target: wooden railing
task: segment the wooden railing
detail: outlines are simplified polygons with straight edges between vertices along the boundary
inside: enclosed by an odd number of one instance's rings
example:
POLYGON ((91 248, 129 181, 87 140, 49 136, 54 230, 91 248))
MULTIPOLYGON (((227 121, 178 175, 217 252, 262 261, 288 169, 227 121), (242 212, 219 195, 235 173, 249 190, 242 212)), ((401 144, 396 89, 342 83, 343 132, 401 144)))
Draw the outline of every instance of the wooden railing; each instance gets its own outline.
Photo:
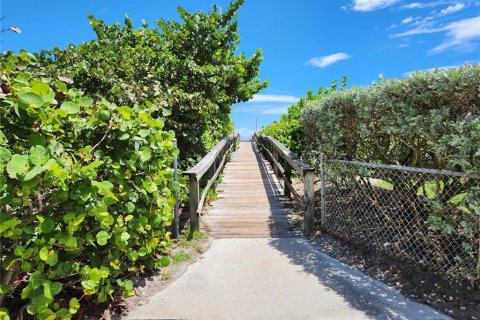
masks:
POLYGON ((200 216, 209 190, 214 184, 216 180, 223 168, 231 151, 236 151, 236 145, 240 138, 239 134, 235 134, 224 138, 195 166, 183 173, 189 176, 189 198, 190 220, 190 226, 192 230, 200 228, 200 216), (212 175, 203 190, 202 194, 200 196, 200 179, 211 169, 212 175))
POLYGON ((271 164, 278 179, 282 179, 283 183, 285 196, 289 197, 293 196, 302 204, 305 209, 304 220, 304 234, 308 235, 314 232, 314 190, 315 168, 309 165, 304 162, 281 143, 273 137, 262 135, 255 133, 253 137, 254 142, 260 150, 268 159, 271 164), (292 169, 296 171, 303 179, 304 185, 304 195, 302 198, 292 186, 292 169))

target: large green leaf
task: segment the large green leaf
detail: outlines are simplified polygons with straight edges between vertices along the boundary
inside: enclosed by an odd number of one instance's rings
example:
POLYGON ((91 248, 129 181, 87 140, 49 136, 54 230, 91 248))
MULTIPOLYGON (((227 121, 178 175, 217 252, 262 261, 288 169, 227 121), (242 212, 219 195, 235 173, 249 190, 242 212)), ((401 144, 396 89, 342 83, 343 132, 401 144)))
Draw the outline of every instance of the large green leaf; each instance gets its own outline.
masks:
POLYGON ((39 256, 41 260, 46 261, 48 258, 48 248, 46 247, 42 247, 39 252, 39 256))
POLYGON ((0 144, 4 144, 8 142, 6 137, 4 133, 3 134, 2 130, 0 130, 0 144))
POLYGON ((55 225, 54 221, 50 218, 47 218, 40 223, 39 227, 39 231, 44 234, 52 232, 55 226, 55 225))
POLYGON ((14 228, 16 226, 21 223, 21 221, 15 218, 13 218, 1 222, 0 225, 0 234, 1 234, 7 230, 10 229, 14 228))
POLYGON ((77 249, 78 244, 77 243, 77 238, 71 235, 69 235, 62 239, 64 241, 62 241, 66 248, 66 249, 71 250, 77 249))
POLYGON ((96 187, 104 194, 108 197, 116 201, 120 201, 118 199, 112 191, 113 189, 113 185, 111 182, 107 181, 97 182, 99 181, 91 181, 91 184, 96 187))
POLYGON ((58 260, 58 255, 56 251, 50 250, 46 262, 49 266, 55 266, 57 264, 58 260))
POLYGON ((61 291, 62 287, 62 283, 58 282, 53 282, 50 287, 51 287, 51 292, 53 296, 58 295, 61 291))
POLYGON ((40 81, 37 81, 32 87, 32 92, 33 92, 41 96, 47 96, 50 92, 51 91, 50 87, 46 84, 40 81))
POLYGON ((130 234, 126 232, 122 232, 120 236, 120 238, 122 241, 126 241, 130 239, 130 234))
POLYGON ((162 267, 166 267, 170 264, 170 260, 168 256, 162 256, 161 260, 160 258, 160 263, 162 267))
POLYGON ((28 181, 34 178, 38 175, 46 170, 45 166, 40 166, 38 165, 36 166, 26 173, 23 180, 26 181, 28 181))
POLYGON ((17 179, 28 171, 29 168, 28 159, 25 155, 14 154, 11 158, 10 162, 8 163, 6 168, 7 172, 12 179, 17 179))
POLYGON ((53 298, 53 295, 51 291, 51 281, 47 281, 43 283, 44 291, 43 291, 46 298, 51 299, 53 298))
POLYGON ((76 298, 71 298, 69 302, 69 311, 71 314, 75 314, 79 310, 80 306, 79 300, 76 298))
POLYGON ((69 114, 76 114, 80 112, 80 107, 79 105, 72 102, 64 102, 63 104, 62 102, 61 109, 68 113, 69 114))
POLYGON ((32 92, 25 92, 27 93, 20 94, 17 101, 20 108, 25 109, 31 107, 36 108, 42 105, 43 103, 43 98, 37 94, 32 92))
POLYGON ((151 149, 144 147, 140 150, 140 161, 142 162, 146 162, 151 159, 152 155, 151 149))
POLYGON ((111 237, 111 235, 105 231, 101 231, 96 234, 97 243, 102 246, 106 245, 108 241, 111 237))
POLYGON ((42 165, 46 163, 49 159, 49 157, 47 151, 43 146, 38 145, 34 146, 30 149, 30 151, 29 160, 35 165, 42 165))
POLYGON ((3 147, 0 147, 0 163, 6 163, 10 160, 12 156, 11 152, 7 149, 3 147))

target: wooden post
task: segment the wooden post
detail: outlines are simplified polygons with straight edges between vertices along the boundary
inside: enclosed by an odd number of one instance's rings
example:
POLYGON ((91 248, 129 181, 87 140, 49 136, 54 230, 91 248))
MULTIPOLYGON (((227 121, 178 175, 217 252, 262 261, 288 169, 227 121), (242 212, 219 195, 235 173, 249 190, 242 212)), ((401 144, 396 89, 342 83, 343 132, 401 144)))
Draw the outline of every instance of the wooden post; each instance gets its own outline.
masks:
POLYGON ((313 233, 314 229, 314 182, 315 174, 313 171, 305 172, 304 179, 304 192, 305 204, 306 208, 304 216, 304 235, 307 236, 313 233))
POLYGON ((325 187, 326 183, 325 178, 325 155, 323 152, 320 157, 320 170, 321 190, 321 198, 320 203, 321 221, 322 227, 325 227, 326 221, 326 215, 325 194, 325 187))
POLYGON ((198 230, 200 227, 199 215, 197 213, 198 206, 199 204, 199 183, 197 180, 195 175, 190 175, 189 178, 189 196, 190 218, 190 225, 191 231, 196 230, 198 230))
POLYGON ((290 165, 285 161, 284 164, 285 174, 284 189, 284 193, 285 197, 290 198, 291 196, 291 192, 287 184, 287 180, 290 185, 292 181, 291 180, 292 169, 290 165))
MULTIPOLYGON (((211 169, 212 167, 211 172, 213 178, 213 174, 214 176, 217 170, 217 162, 218 158, 216 159, 215 159, 213 163, 211 169)), ((214 181, 212 185, 213 190, 217 189, 216 188, 216 181, 214 181)), ((220 157, 222 156, 221 154, 220 157)))
POLYGON ((277 178, 279 177, 279 173, 278 172, 279 168, 277 167, 278 159, 278 153, 276 149, 272 148, 273 150, 273 157, 275 161, 272 161, 272 165, 274 169, 274 172, 277 178))

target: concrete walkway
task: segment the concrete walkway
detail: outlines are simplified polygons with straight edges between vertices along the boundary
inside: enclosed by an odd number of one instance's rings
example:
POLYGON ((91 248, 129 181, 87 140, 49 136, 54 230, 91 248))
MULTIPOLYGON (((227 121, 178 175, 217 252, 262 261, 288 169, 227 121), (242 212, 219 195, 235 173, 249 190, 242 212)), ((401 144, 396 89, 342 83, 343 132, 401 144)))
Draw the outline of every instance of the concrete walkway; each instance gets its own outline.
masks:
POLYGON ((210 249, 205 253, 204 258, 190 266, 186 273, 168 287, 159 292, 143 305, 131 311, 127 319, 288 319, 450 319, 445 316, 424 305, 410 301, 395 290, 332 258, 319 252, 305 240, 298 238, 215 239, 210 249))

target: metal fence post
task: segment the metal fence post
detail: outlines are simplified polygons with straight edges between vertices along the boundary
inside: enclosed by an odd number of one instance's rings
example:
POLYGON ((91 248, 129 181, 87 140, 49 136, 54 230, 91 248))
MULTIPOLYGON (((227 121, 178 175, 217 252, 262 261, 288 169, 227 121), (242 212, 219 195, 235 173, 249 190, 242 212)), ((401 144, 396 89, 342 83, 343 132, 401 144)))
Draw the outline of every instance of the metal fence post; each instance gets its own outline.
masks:
POLYGON ((321 211, 321 224, 324 228, 326 221, 326 216, 325 195, 325 183, 326 185, 325 176, 325 155, 323 152, 320 156, 320 169, 321 197, 320 209, 321 211))
MULTIPOLYGON (((174 238, 178 239, 179 237, 179 208, 178 181, 178 158, 176 154, 174 157, 173 163, 174 175, 174 180, 176 184, 175 187, 175 194, 174 219, 174 238)), ((177 141, 176 137, 173 141, 173 144, 176 149, 177 147, 177 141)))
POLYGON ((480 273, 480 216, 479 214, 478 221, 478 227, 477 231, 478 235, 478 256, 477 271, 477 275, 479 282, 479 290, 480 288, 480 274, 478 274, 479 271, 480 273))

